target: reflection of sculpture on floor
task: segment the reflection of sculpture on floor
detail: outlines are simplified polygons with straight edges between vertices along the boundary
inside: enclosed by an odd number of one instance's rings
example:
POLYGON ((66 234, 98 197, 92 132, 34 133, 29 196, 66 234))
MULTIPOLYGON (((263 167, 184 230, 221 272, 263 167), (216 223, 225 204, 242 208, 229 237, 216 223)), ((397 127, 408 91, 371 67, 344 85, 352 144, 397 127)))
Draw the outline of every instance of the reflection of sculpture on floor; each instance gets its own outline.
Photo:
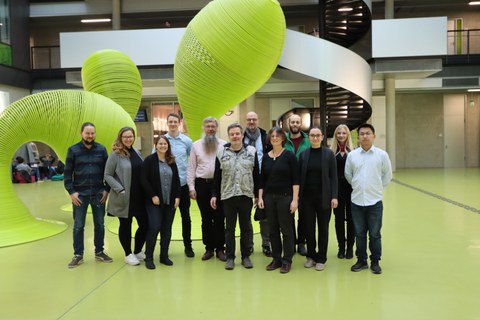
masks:
POLYGON ((141 79, 137 68, 129 58, 120 52, 112 50, 104 50, 96 53, 95 70, 100 71, 93 79, 88 73, 81 76, 94 82, 90 85, 103 94, 76 90, 55 90, 34 94, 23 98, 9 105, 0 115, 0 175, 0 247, 32 241, 54 235, 65 230, 67 225, 59 223, 44 223, 34 218, 16 194, 10 179, 11 159, 17 149, 27 141, 38 141, 49 145, 60 159, 65 159, 66 152, 69 146, 76 142, 82 123, 86 121, 95 122, 99 126, 97 140, 106 145, 111 145, 120 126, 134 126, 131 114, 135 114, 132 100, 141 101, 141 79), (107 81, 112 78, 112 70, 118 76, 119 65, 123 76, 117 77, 122 82, 107 81), (124 110, 124 105, 119 105, 116 101, 122 103, 126 101, 130 114, 124 110), (105 62, 111 63, 109 68, 104 68, 105 62), (127 99, 122 100, 122 95, 128 95, 127 99))

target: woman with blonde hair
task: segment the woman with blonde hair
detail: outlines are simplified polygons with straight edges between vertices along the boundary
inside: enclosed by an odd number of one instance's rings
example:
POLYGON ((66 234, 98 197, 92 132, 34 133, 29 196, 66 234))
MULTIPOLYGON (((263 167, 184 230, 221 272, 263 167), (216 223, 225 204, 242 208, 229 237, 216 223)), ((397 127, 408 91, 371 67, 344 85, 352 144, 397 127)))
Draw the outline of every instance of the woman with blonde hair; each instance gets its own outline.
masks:
POLYGON ((119 221, 119 229, 118 233, 120 242, 125 252, 125 263, 131 265, 138 265, 145 257, 142 248, 145 243, 148 226, 148 221, 145 209, 144 200, 140 190, 141 186, 140 182, 141 168, 143 160, 138 150, 133 145, 135 138, 135 133, 133 128, 129 127, 123 127, 120 130, 116 139, 113 144, 111 152, 106 163, 104 175, 105 181, 110 185, 111 190, 107 207, 108 214, 118 217, 119 221), (134 251, 131 250, 131 243, 132 233, 131 229, 133 217, 137 220, 138 228, 135 234, 135 244, 134 251))
POLYGON ((346 160, 349 152, 353 150, 353 146, 351 138, 351 134, 349 128, 345 125, 341 124, 335 129, 331 146, 331 149, 335 155, 337 165, 338 187, 338 206, 334 209, 335 221, 335 227, 339 250, 337 256, 340 259, 346 258, 349 259, 353 258, 353 247, 355 239, 355 233, 352 219, 351 206, 351 199, 352 187, 345 178, 344 173, 346 160), (345 228, 345 221, 346 223, 346 231, 345 228))

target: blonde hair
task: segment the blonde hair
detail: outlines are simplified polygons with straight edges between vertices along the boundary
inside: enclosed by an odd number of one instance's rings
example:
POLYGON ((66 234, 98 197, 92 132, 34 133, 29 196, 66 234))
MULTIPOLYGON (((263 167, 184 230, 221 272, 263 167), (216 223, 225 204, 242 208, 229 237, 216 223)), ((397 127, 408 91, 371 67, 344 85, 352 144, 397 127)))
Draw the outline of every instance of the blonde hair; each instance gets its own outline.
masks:
POLYGON ((346 130, 347 135, 346 146, 346 151, 347 153, 353 150, 353 145, 351 137, 351 133, 348 127, 349 126, 347 126, 343 124, 339 124, 334 131, 333 140, 330 148, 336 156, 339 151, 339 142, 337 138, 337 132, 342 129, 346 130))
POLYGON ((117 136, 117 137, 112 146, 112 151, 121 156, 125 157, 129 157, 130 153, 126 146, 124 145, 122 141, 122 134, 128 131, 131 131, 135 139, 135 132, 133 128, 129 127, 124 127, 122 128, 121 128, 117 136))

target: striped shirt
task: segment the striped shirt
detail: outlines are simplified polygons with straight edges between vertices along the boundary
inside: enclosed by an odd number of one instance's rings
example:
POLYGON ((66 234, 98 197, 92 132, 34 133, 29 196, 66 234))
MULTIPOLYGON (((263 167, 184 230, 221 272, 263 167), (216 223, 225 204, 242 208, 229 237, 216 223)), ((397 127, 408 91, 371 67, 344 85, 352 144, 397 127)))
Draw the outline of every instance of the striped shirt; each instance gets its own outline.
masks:
POLYGON ((77 192, 81 195, 86 196, 94 195, 106 190, 109 191, 110 187, 104 182, 104 172, 105 166, 108 156, 107 152, 104 146, 95 142, 90 149, 86 148, 82 141, 68 148, 65 166, 64 175, 64 185, 69 194, 77 192))

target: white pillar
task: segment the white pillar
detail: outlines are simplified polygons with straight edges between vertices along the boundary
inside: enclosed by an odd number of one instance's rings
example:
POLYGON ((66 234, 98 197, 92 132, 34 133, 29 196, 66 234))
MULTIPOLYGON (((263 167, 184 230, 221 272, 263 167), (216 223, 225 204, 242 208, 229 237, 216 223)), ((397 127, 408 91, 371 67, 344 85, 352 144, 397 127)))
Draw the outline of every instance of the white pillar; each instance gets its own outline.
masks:
POLYGON ((396 129, 395 120, 396 122, 395 111, 396 107, 395 102, 396 93, 395 92, 395 77, 390 75, 385 78, 384 82, 385 86, 386 116, 386 143, 387 151, 389 155, 391 162, 393 171, 397 170, 396 169, 396 129))

